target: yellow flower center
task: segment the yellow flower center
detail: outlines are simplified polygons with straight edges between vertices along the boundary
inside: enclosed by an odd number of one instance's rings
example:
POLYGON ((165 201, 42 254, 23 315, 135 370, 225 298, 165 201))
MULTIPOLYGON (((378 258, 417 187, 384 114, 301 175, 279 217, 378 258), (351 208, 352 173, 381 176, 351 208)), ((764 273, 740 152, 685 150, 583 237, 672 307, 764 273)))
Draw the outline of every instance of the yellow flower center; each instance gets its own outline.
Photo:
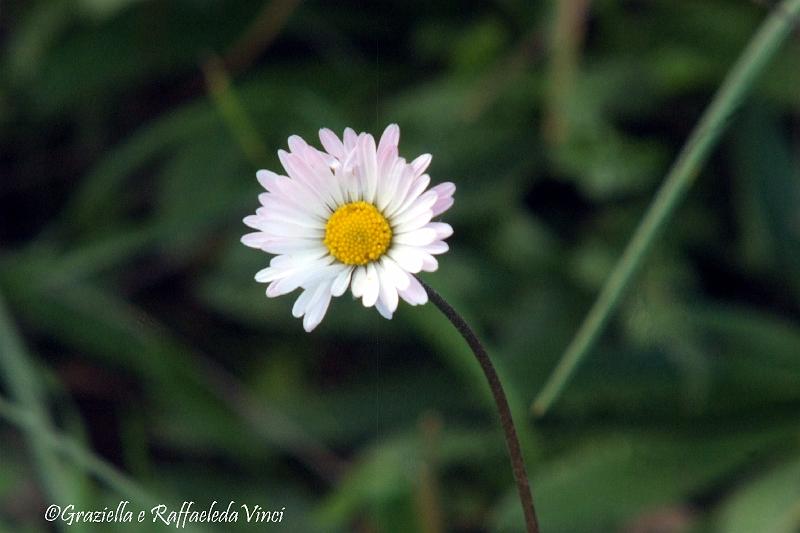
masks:
POLYGON ((350 265, 363 265, 379 259, 389 247, 392 237, 392 230, 387 220, 374 205, 364 201, 359 201, 341 205, 331 216, 326 223, 325 234, 323 242, 333 256, 342 263, 350 265))

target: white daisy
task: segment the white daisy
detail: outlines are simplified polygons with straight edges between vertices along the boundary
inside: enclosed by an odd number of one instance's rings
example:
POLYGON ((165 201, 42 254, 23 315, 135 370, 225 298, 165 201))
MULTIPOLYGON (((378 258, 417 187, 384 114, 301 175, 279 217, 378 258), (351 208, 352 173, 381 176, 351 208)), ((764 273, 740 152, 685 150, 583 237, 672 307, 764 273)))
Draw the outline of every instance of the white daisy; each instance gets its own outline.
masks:
POLYGON ((453 206, 454 183, 443 183, 429 189, 430 177, 425 172, 431 161, 430 154, 423 154, 409 163, 398 155, 399 127, 394 123, 386 128, 377 146, 372 135, 346 128, 342 140, 329 129, 320 129, 319 136, 325 151, 315 149, 298 136, 288 138, 290 152, 278 151, 279 158, 288 176, 280 175, 267 170, 258 170, 257 179, 267 192, 258 195, 261 205, 254 214, 244 218, 244 223, 258 231, 242 236, 243 244, 275 255, 268 266, 256 274, 255 280, 268 284, 266 291, 267 297, 276 297, 302 288, 292 310, 294 317, 303 317, 304 330, 311 331, 322 321, 332 296, 340 296, 350 287, 354 297, 361 299, 365 307, 374 306, 382 316, 390 320, 401 298, 413 306, 427 303, 427 293, 413 275, 421 271, 435 271, 439 265, 435 256, 449 250, 444 240, 453 233, 451 225, 431 220, 453 206))

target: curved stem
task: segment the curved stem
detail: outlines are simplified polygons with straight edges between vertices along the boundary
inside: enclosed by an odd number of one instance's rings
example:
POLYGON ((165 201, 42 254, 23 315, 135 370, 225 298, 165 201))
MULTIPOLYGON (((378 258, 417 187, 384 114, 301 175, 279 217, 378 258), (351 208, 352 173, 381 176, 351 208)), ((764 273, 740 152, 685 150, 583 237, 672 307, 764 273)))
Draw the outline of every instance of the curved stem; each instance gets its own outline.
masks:
POLYGON ((466 341, 473 352, 485 375, 488 382, 497 407, 510 457, 513 472, 526 523, 526 529, 528 533, 538 533, 539 529, 532 496, 519 441, 505 393, 496 371, 486 351, 473 331, 465 321, 442 296, 420 279, 417 278, 427 292, 429 299, 449 320, 466 341))
POLYGON ((648 253, 695 180, 700 170, 747 93, 757 78, 794 26, 800 13, 800 0, 783 0, 757 32, 728 75, 691 134, 648 209, 581 326, 533 404, 533 412, 539 416, 544 415, 563 389, 598 338, 641 266, 648 253))

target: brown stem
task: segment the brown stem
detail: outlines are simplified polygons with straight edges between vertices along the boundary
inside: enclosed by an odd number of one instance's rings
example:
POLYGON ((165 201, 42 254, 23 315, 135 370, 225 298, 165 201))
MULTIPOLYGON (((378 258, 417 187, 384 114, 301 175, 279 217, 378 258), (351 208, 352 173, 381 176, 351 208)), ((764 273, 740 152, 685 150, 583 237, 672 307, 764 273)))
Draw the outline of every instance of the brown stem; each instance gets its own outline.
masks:
POLYGON ((528 479, 518 438, 505 393, 495 369, 486 351, 471 328, 457 312, 433 289, 421 280, 417 278, 425 289, 431 302, 446 316, 466 341, 479 363, 487 379, 496 404, 504 432, 519 496, 523 510, 528 533, 538 533, 539 529, 528 479))

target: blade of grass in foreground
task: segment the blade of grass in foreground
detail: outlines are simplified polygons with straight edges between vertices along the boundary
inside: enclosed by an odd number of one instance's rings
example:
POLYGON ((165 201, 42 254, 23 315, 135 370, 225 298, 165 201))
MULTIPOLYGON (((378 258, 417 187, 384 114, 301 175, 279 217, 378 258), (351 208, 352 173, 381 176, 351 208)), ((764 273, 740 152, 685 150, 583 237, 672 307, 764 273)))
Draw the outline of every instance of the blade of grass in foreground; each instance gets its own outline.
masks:
POLYGON ((39 479, 50 503, 62 505, 73 503, 76 496, 71 489, 73 485, 64 466, 50 447, 45 444, 47 429, 50 423, 44 404, 43 396, 36 370, 29 357, 0 295, 0 371, 3 375, 9 392, 19 404, 25 409, 33 423, 25 427, 25 431, 32 458, 38 472, 39 479))
POLYGON ((761 73, 794 26, 800 13, 800 0, 783 0, 773 11, 754 36, 738 61, 731 70, 690 136, 627 246, 578 331, 532 406, 535 415, 542 416, 547 412, 591 349, 638 272, 654 243, 687 193, 732 116, 761 73))

